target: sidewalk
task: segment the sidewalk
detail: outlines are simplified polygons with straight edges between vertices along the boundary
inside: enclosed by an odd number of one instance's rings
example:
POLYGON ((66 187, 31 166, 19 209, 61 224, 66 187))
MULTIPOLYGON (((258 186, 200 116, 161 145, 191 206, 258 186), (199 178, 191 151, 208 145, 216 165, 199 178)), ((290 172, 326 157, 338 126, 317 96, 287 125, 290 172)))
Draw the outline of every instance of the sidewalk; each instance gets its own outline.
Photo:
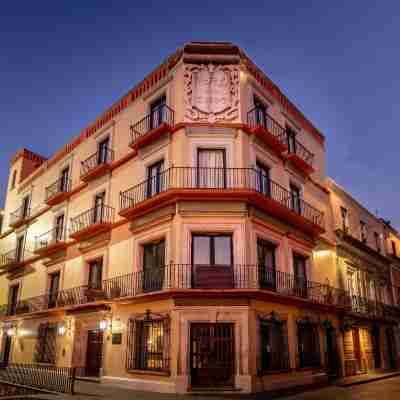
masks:
POLYGON ((364 374, 342 378, 339 379, 333 382, 336 386, 346 387, 358 385, 362 384, 381 380, 386 379, 393 377, 400 376, 400 370, 395 372, 381 372, 364 374))

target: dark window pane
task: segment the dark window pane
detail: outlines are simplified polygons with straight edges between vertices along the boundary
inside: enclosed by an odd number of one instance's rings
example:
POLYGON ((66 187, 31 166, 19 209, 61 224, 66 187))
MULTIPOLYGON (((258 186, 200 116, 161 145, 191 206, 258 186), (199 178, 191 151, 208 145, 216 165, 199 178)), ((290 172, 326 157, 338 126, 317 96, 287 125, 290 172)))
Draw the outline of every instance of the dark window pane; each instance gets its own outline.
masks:
POLYGON ((193 236, 193 263, 199 265, 211 265, 211 237, 205 236, 193 236))
POLYGON ((216 236, 215 238, 214 236, 215 258, 214 263, 217 265, 230 265, 232 262, 231 258, 232 256, 231 241, 231 237, 229 236, 216 236))

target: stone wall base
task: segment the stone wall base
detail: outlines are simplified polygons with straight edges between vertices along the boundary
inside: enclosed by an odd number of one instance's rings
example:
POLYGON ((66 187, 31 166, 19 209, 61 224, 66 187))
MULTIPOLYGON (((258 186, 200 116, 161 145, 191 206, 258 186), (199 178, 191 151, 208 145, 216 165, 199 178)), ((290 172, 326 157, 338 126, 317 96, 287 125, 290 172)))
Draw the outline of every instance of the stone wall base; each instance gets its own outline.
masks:
POLYGON ((105 376, 101 378, 102 383, 120 387, 128 388, 137 391, 145 391, 163 393, 176 393, 176 387, 175 382, 171 381, 171 382, 152 380, 141 379, 135 378, 125 378, 109 376, 105 376))

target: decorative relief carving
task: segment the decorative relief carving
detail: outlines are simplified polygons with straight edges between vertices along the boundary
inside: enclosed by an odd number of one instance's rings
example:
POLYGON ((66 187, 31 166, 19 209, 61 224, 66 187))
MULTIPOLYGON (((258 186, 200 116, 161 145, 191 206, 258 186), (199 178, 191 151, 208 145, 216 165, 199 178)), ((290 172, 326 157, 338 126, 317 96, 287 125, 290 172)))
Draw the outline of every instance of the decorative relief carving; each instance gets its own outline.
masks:
POLYGON ((213 122, 221 120, 232 120, 238 117, 239 109, 239 70, 237 66, 229 65, 202 64, 198 65, 187 65, 185 68, 185 118, 190 121, 204 121, 213 122))

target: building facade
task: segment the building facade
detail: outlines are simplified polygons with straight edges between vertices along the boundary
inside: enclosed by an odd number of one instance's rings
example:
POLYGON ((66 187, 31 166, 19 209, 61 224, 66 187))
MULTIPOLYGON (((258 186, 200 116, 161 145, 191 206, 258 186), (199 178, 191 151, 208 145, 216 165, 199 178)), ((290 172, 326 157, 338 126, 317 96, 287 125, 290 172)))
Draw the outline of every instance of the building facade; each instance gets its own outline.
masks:
POLYGON ((399 239, 396 231, 386 222, 377 223, 381 249, 373 254, 346 240, 348 232, 340 232, 336 200, 351 198, 325 179, 325 138, 238 46, 228 43, 195 43, 187 44, 172 55, 65 147, 48 160, 23 148, 11 161, 0 246, 0 257, 1 355, 3 363, 36 363, 77 368, 77 374, 142 390, 183 393, 204 388, 217 387, 253 392, 324 381, 329 376, 341 376, 376 369, 397 368, 400 344, 396 342, 399 302, 392 284, 399 275, 397 254, 389 253, 389 244, 399 239), (350 345, 349 333, 358 329, 360 339, 365 332, 380 330, 380 363, 363 347, 360 357, 350 345), (357 292, 350 283, 353 272, 364 284, 357 292), (376 312, 365 312, 364 297, 375 302, 376 312), (392 334, 393 359, 389 357, 388 337, 392 334), (371 279, 377 282, 372 296, 369 284, 371 279), (356 262, 346 260, 354 254, 356 262))

